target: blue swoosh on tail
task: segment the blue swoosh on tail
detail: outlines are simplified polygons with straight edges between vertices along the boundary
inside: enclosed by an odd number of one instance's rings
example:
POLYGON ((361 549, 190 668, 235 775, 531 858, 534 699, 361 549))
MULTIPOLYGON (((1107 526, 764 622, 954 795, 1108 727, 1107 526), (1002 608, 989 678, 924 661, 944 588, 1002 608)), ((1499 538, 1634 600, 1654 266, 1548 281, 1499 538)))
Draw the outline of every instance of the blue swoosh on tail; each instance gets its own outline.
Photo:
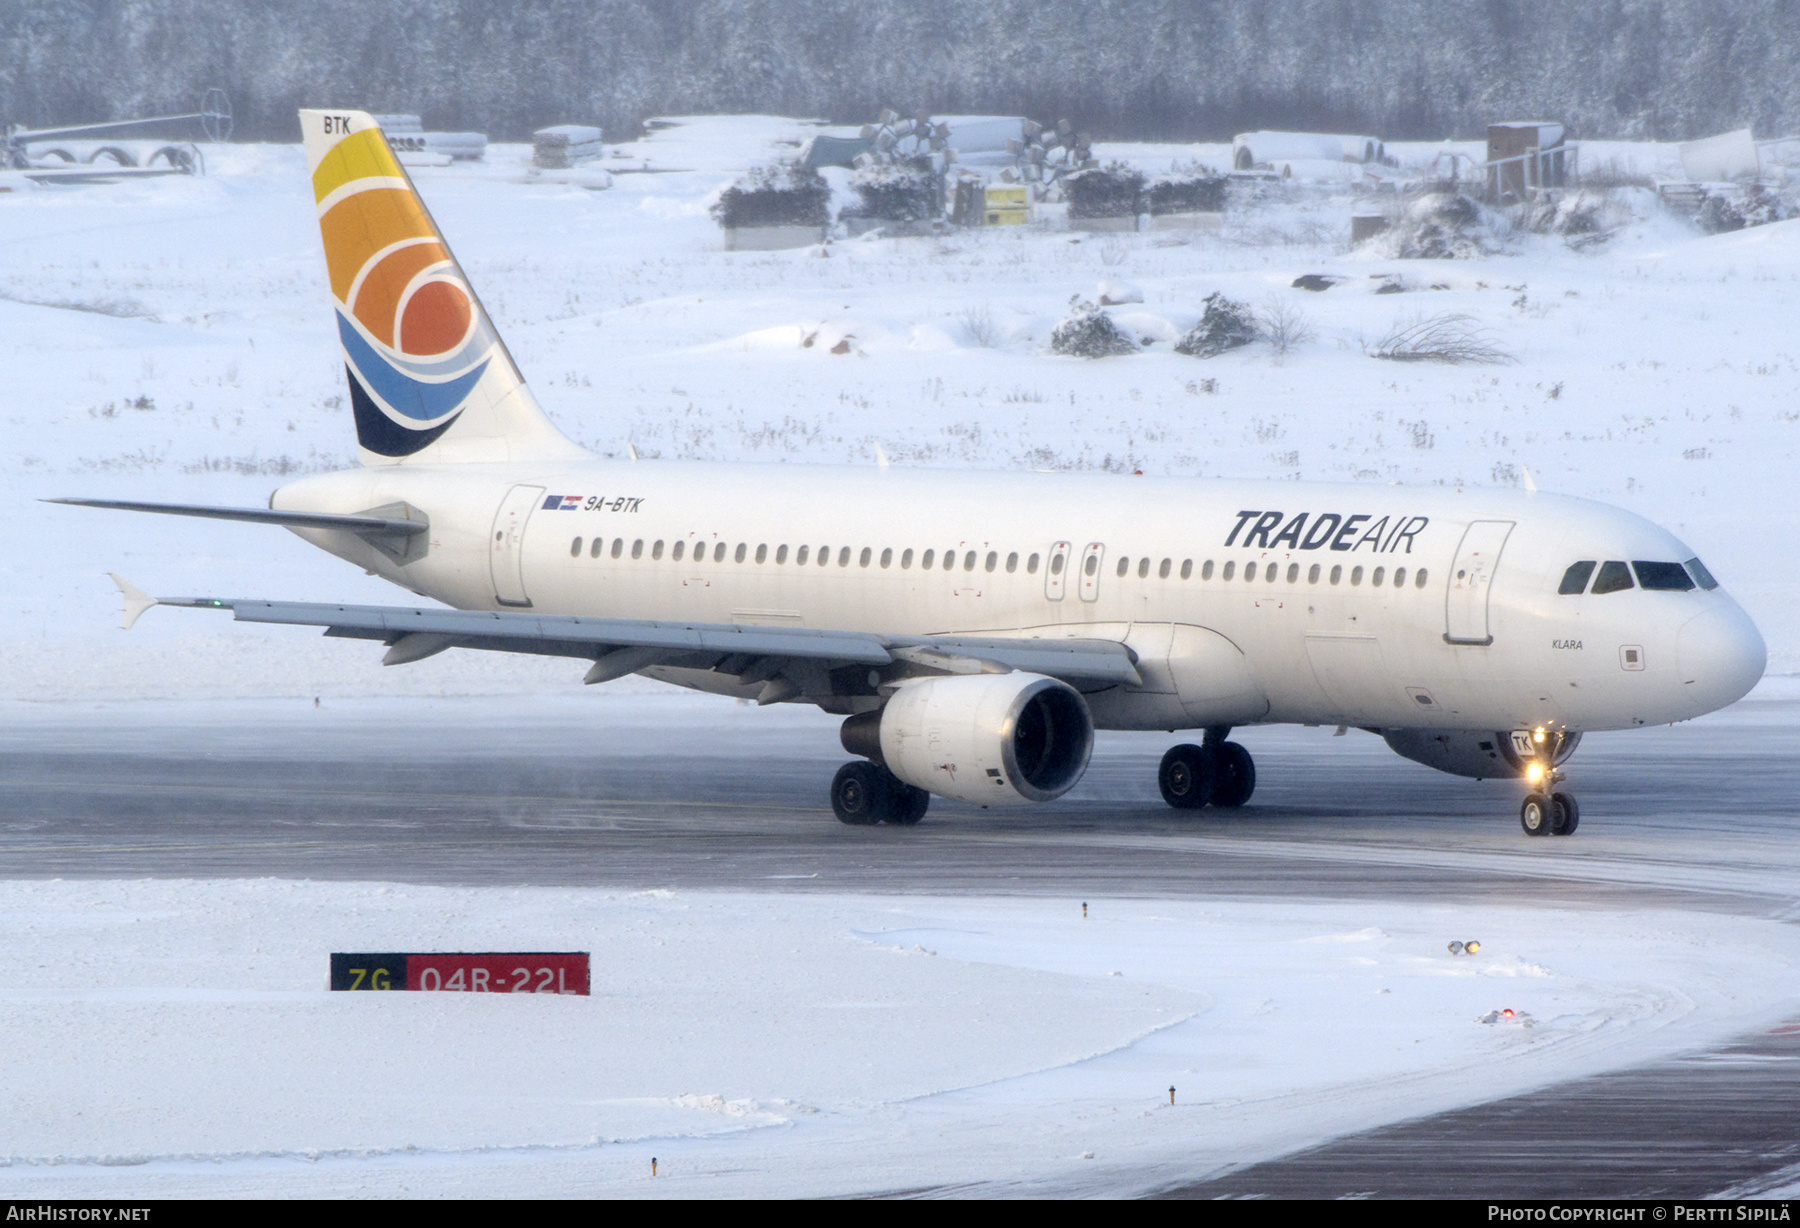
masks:
POLYGON ((343 314, 338 312, 340 335, 345 351, 369 388, 398 413, 418 421, 432 421, 458 408, 484 372, 490 360, 485 359, 469 373, 441 383, 429 383, 416 380, 395 369, 367 342, 343 314))

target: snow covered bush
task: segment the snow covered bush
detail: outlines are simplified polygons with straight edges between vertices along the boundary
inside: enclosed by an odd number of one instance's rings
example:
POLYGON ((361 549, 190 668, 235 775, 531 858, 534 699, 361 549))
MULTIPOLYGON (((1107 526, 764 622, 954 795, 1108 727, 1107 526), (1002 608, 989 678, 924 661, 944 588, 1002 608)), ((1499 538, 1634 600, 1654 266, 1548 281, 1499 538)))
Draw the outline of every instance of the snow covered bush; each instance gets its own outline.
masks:
POLYGON ((1789 219, 1800 215, 1795 203, 1769 191, 1760 185, 1752 185, 1740 196, 1709 194, 1703 202, 1697 221, 1703 230, 1710 234, 1718 234, 1789 219))
POLYGON ((1448 364, 1475 363, 1505 363, 1513 361, 1513 357, 1492 342, 1490 336, 1474 317, 1464 314, 1444 314, 1435 316, 1420 316, 1409 322, 1399 322, 1379 341, 1371 352, 1374 357, 1400 362, 1432 362, 1448 364))
POLYGON ((1197 163, 1179 164, 1166 175, 1158 176, 1150 181, 1142 197, 1145 210, 1153 215, 1195 212, 1223 212, 1226 203, 1227 177, 1197 163))
POLYGON ((876 163, 858 169, 850 179, 859 199, 852 215, 890 221, 915 221, 936 219, 942 212, 943 189, 941 178, 928 167, 876 163))
POLYGON ((1201 319, 1175 347, 1177 353, 1197 357, 1212 357, 1231 349, 1243 347, 1257 340, 1259 333, 1252 311, 1246 304, 1229 299, 1219 292, 1215 292, 1204 301, 1205 308, 1201 319))
POLYGON ((1074 219, 1132 217, 1139 213, 1139 200, 1145 184, 1145 175, 1122 162, 1115 161, 1107 166, 1078 171, 1065 177, 1062 184, 1069 204, 1069 218, 1074 219))
POLYGON ((1473 199, 1454 192, 1442 192, 1420 196, 1407 204, 1388 233, 1387 240, 1393 255, 1405 259, 1472 259, 1497 252, 1500 248, 1489 213, 1473 199))
POLYGON ((1099 358, 1136 352, 1138 347, 1124 334, 1107 314, 1093 303, 1075 296, 1070 300, 1071 315, 1056 326, 1051 336, 1051 349, 1054 354, 1091 358, 1099 358))
POLYGON ((816 170, 793 163, 782 163, 772 167, 756 167, 725 190, 712 207, 712 213, 722 226, 729 228, 768 226, 825 226, 829 216, 829 186, 816 170))

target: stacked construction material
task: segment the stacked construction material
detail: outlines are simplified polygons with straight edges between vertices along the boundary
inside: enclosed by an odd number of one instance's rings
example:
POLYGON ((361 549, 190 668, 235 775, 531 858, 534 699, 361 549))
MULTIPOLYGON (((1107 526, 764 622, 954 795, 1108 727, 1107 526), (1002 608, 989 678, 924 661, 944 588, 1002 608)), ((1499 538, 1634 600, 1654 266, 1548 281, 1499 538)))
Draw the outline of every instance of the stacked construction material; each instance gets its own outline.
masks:
POLYGON ((557 125, 534 132, 533 166, 542 169, 566 169, 579 163, 602 156, 602 131, 596 127, 576 125, 557 125))

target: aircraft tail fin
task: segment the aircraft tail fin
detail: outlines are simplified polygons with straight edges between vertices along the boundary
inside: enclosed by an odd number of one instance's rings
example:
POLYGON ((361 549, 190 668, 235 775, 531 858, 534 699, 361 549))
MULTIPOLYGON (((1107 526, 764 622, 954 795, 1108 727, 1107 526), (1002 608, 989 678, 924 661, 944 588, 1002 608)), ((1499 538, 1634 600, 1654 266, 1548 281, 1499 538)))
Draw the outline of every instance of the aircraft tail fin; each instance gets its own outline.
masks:
POLYGON ((586 453, 560 433, 542 412, 408 176, 371 115, 356 111, 299 111, 362 461, 366 465, 572 459, 586 453))

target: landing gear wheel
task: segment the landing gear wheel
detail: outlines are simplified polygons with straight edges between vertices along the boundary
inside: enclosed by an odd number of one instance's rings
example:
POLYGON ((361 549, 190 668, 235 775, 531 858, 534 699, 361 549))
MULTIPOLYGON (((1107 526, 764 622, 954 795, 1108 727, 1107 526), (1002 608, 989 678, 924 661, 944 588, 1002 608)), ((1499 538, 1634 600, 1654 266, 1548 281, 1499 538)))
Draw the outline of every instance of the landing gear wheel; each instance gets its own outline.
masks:
POLYGON ((867 761, 847 763, 838 770, 831 785, 831 801, 834 812, 841 822, 851 825, 873 825, 881 822, 893 808, 888 782, 891 777, 882 769, 867 761))
POLYGON ((931 797, 927 790, 903 782, 890 775, 889 780, 891 803, 886 819, 888 823, 908 826, 917 824, 927 812, 931 797))
POLYGON ((1521 806, 1520 821, 1523 829, 1528 836, 1536 837, 1548 834, 1552 828, 1554 809, 1552 801, 1541 793, 1534 792, 1528 794, 1521 806))
POLYGON ((1171 748, 1162 759, 1158 774, 1159 787, 1166 804, 1177 809, 1197 809, 1207 806, 1213 799, 1217 774, 1215 757, 1198 745, 1184 744, 1171 748))
POLYGON ((1552 815, 1551 834, 1558 836, 1566 836, 1574 833, 1579 824, 1579 807, 1573 795, 1561 791, 1551 794, 1552 815))
POLYGON ((1215 806, 1231 808, 1240 807, 1248 801, 1255 789, 1255 770, 1252 756, 1242 745, 1232 742, 1223 742, 1213 748, 1215 777, 1212 802, 1215 806))

